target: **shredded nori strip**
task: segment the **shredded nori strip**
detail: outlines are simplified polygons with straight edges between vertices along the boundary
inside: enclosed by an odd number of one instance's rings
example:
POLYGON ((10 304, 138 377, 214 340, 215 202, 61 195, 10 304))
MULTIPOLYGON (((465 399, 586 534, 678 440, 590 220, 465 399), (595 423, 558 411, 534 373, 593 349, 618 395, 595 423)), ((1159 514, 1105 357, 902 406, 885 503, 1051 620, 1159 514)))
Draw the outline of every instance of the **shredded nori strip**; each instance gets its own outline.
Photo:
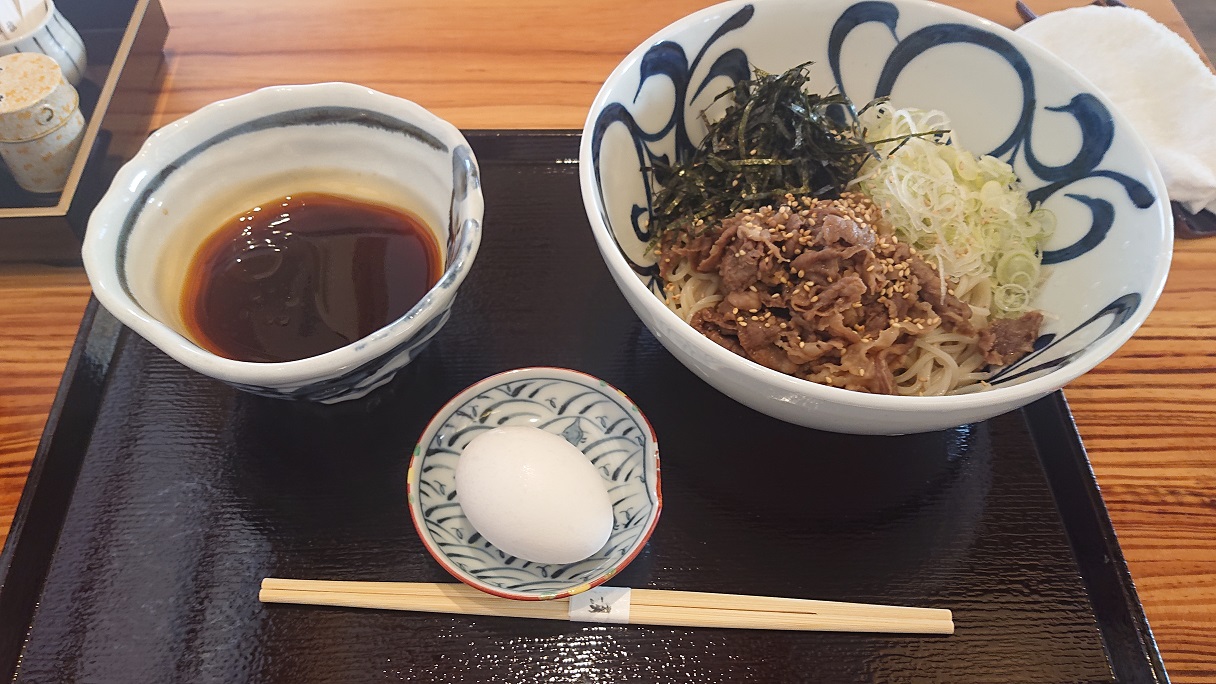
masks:
POLYGON ((835 93, 824 96, 803 91, 810 77, 807 62, 777 76, 755 69, 753 78, 739 82, 716 98, 734 97, 721 120, 709 123, 707 135, 689 159, 671 166, 658 160, 649 169, 658 188, 652 201, 651 231, 656 243, 666 231, 676 227, 697 234, 710 227, 712 223, 741 211, 773 204, 787 195, 836 198, 857 175, 867 159, 878 154, 871 143, 867 143, 852 103, 843 94, 835 93))

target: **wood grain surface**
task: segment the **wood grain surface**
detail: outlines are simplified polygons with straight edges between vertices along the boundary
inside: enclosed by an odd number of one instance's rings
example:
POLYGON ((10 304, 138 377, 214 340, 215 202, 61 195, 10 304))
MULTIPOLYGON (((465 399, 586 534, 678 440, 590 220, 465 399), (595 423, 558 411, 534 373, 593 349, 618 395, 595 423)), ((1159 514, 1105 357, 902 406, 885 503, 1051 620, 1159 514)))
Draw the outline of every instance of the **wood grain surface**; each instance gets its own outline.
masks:
MULTIPOLYGON (((408 4, 393 0, 260 0, 161 0, 172 27, 166 54, 166 80, 153 123, 159 126, 215 100, 271 84, 348 80, 412 99, 463 128, 580 128, 599 84, 626 53, 661 26, 709 2, 688 0, 653 3, 640 0, 590 0, 573 4, 556 0, 417 0, 408 4)), ((1216 681, 1216 306, 1216 240, 1178 241, 1168 286, 1155 310, 1138 334, 1112 358, 1068 387, 1066 392, 1170 675, 1175 682, 1216 681)), ((0 269, 0 534, 7 531, 89 292, 80 270, 18 267, 0 269)), ((954 4, 1010 26, 1018 24, 1012 0, 950 0, 954 4)), ((1138 0, 1133 2, 1185 36, 1191 36, 1171 0, 1138 0)), ((1039 0, 1030 4, 1039 12, 1080 4, 1079 0, 1039 0)))

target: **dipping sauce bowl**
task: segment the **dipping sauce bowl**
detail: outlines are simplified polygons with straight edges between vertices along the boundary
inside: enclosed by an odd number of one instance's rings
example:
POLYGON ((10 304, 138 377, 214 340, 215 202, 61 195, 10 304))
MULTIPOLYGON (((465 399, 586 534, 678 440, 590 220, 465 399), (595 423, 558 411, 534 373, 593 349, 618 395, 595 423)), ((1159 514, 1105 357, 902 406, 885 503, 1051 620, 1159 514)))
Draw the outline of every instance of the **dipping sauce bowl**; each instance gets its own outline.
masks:
POLYGON ((99 302, 117 318, 173 358, 196 371, 259 395, 332 403, 357 398, 388 382, 435 334, 446 321, 459 286, 471 267, 481 240, 483 207, 478 166, 466 140, 456 128, 414 103, 353 84, 329 83, 268 88, 207 106, 157 131, 120 171, 89 220, 83 251, 85 269, 99 302), (322 193, 410 212, 433 230, 443 264, 437 281, 411 309, 370 334, 327 352, 296 360, 277 362, 242 361, 218 355, 191 338, 182 316, 182 299, 192 259, 206 239, 231 218, 260 204, 295 193, 322 193))

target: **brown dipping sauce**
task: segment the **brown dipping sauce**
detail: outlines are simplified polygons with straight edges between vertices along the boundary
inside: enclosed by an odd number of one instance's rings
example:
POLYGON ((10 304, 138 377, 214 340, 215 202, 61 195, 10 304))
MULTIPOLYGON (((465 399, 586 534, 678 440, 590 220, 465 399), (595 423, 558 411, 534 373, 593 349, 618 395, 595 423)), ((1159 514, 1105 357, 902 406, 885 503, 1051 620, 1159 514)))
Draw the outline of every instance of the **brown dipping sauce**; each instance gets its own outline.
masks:
POLYGON ((442 267, 438 245, 432 231, 416 216, 387 206, 320 193, 300 193, 270 201, 232 218, 205 241, 190 265, 180 305, 188 332, 199 345, 220 356, 249 362, 282 362, 306 358, 337 349, 366 336, 402 316, 418 302, 439 279, 442 267))

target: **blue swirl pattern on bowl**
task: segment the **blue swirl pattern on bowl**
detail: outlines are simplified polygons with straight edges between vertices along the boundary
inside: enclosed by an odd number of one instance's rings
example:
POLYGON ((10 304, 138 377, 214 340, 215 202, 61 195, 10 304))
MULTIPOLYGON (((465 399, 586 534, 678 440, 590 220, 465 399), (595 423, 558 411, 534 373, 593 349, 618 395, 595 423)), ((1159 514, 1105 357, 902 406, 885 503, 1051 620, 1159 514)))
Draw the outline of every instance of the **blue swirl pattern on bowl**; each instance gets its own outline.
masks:
MULTIPOLYGON (((1051 242, 1043 256, 1044 265, 1056 267, 1081 259, 1107 241, 1118 222, 1122 231, 1134 229, 1135 213, 1164 205, 1154 188, 1161 186, 1150 165, 1120 170, 1106 164, 1117 134, 1115 119, 1101 97, 1091 92, 1072 92, 1066 100, 1047 103, 1036 82, 1053 78, 1053 95, 1061 91, 1056 74, 1037 71, 1027 54, 1004 35, 977 22, 938 21, 922 24, 923 16, 903 21, 913 7, 904 2, 866 1, 843 5, 823 42, 823 53, 810 55, 813 61, 828 65, 835 87, 858 103, 889 96, 899 105, 898 88, 906 70, 918 60, 944 50, 966 50, 965 59, 980 62, 995 54, 1016 76, 1018 105, 1007 137, 984 152, 1013 164, 1032 201, 1072 215, 1063 201, 1079 203, 1088 214, 1088 227, 1051 242), (890 34, 890 45, 872 40, 873 32, 859 38, 880 68, 850 81, 849 68, 857 62, 844 57, 849 37, 876 25, 890 34), (1039 119, 1052 115, 1049 153, 1075 148, 1075 156, 1061 162, 1046 162, 1035 152, 1039 119), (1072 118, 1072 131, 1066 130, 1058 114, 1072 118)), ((709 32, 703 40, 659 39, 632 65, 638 85, 632 99, 605 103, 589 126, 594 191, 599 194, 600 217, 622 255, 655 295, 663 298, 655 260, 638 247, 652 239, 648 228, 653 179, 643 170, 657 160, 682 162, 692 154, 705 130, 693 134, 708 100, 749 75, 754 61, 748 54, 757 37, 739 38, 768 2, 726 4, 712 31, 699 26, 688 33, 709 32), (614 226, 608 209, 616 199, 607 197, 602 153, 606 138, 617 126, 626 129, 639 166, 635 182, 640 189, 629 213, 629 226, 614 226), (664 79, 675 94, 666 120, 638 110, 643 90, 664 79), (647 126, 638 119, 649 115, 647 126)), ((1146 294, 1138 289, 1110 288, 1107 299, 1074 320, 1050 320, 1055 311, 1049 302, 1036 302, 1049 313, 1049 322, 1031 354, 992 376, 991 385, 1026 381, 1066 365, 1135 316, 1146 294)), ((963 17, 953 10, 931 6, 933 13, 963 17)), ((792 66, 803 59, 786 64, 763 64, 770 71, 792 66)))
POLYGON ((577 372, 553 368, 518 369, 483 380, 458 395, 432 419, 415 450, 408 477, 411 514, 425 546, 448 571, 466 583, 493 594, 518 599, 554 599, 584 591, 609 579, 640 552, 658 520, 661 504, 657 444, 653 432, 636 406, 606 382, 577 372), (479 535, 461 511, 455 484, 455 466, 464 447, 480 433, 502 426, 532 426, 561 436, 583 453, 601 474, 612 500, 614 524, 608 543, 594 555, 576 563, 561 565, 531 563, 502 552, 479 535))

